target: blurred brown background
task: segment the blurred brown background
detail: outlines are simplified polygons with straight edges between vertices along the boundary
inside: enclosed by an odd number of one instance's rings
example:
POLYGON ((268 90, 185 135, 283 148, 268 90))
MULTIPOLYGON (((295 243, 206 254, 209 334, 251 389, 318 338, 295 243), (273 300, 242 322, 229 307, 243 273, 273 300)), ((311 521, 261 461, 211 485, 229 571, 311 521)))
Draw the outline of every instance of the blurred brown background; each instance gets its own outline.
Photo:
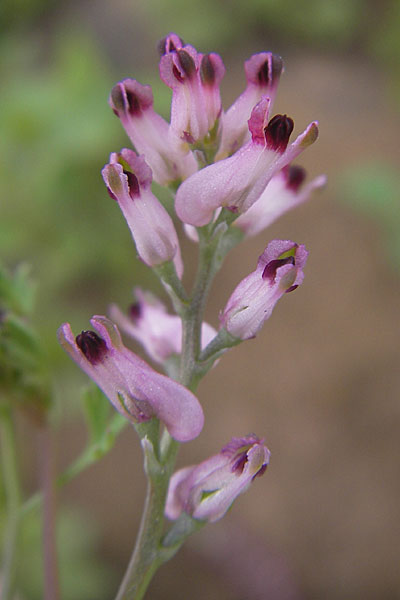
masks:
MULTIPOLYGON (((160 292, 155 281, 136 260, 127 228, 115 206, 107 198, 98 174, 109 153, 129 143, 106 103, 112 83, 128 75, 155 86, 156 107, 168 116, 168 95, 157 81, 157 40, 173 29, 200 50, 220 52, 228 71, 222 86, 225 109, 244 88, 243 61, 256 51, 271 50, 281 54, 286 62, 274 110, 293 116, 298 134, 312 119, 320 120, 320 139, 299 160, 312 174, 327 173, 329 186, 305 205, 282 218, 267 231, 233 250, 214 286, 206 318, 217 327, 218 314, 238 281, 254 268, 257 258, 271 238, 283 238, 305 243, 310 252, 304 285, 281 301, 259 336, 229 352, 198 388, 207 420, 201 437, 181 449, 180 465, 198 462, 216 451, 233 436, 254 432, 264 437, 272 453, 271 466, 221 522, 205 528, 155 577, 147 596, 152 599, 231 600, 400 599, 399 538, 400 375, 398 365, 400 279, 398 167, 400 31, 398 2, 347 2, 271 0, 247 2, 163 2, 93 1, 62 3, 41 1, 23 3, 19 17, 4 3, 1 64, 4 86, 0 99, 3 155, 1 246, 3 260, 12 266, 28 258, 40 287, 35 322, 50 348, 58 398, 54 416, 59 471, 66 467, 85 445, 86 432, 80 415, 78 391, 85 379, 54 344, 54 331, 61 322, 71 319, 74 329, 85 328, 90 315, 105 312, 110 301, 128 305, 132 286, 139 283, 160 292)), ((65 575, 63 599, 90 600, 112 598, 128 560, 141 511, 144 489, 139 442, 127 428, 110 453, 60 492, 60 536, 87 570, 65 575)), ((21 419, 21 438, 27 490, 35 490, 37 476, 30 425, 21 419)), ((187 278, 195 259, 195 247, 184 240, 187 278)), ((40 584, 26 587, 26 598, 40 598, 40 584)))

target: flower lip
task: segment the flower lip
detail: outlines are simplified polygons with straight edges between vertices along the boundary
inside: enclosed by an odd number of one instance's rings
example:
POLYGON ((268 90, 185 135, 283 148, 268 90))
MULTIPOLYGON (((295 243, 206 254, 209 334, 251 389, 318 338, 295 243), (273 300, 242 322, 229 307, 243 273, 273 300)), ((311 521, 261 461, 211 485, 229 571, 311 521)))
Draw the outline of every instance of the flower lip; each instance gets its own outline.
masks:
POLYGON ((105 341, 97 334, 91 330, 86 330, 77 335, 75 340, 77 345, 84 355, 89 362, 93 365, 97 364, 102 361, 104 357, 107 352, 107 347, 105 341))
POLYGON ((262 279, 266 280, 267 278, 272 285, 275 281, 277 269, 283 266, 288 264, 295 265, 295 260, 294 256, 289 256, 285 258, 271 260, 265 267, 262 274, 262 279))
POLYGON ((289 139, 294 127, 294 123, 292 119, 286 115, 276 114, 269 122, 264 131, 265 140, 268 147, 273 150, 283 153, 288 145, 289 139))
POLYGON ((188 52, 182 49, 178 49, 176 52, 178 57, 179 64, 182 71, 180 74, 177 68, 173 71, 175 75, 179 81, 183 81, 184 78, 183 75, 190 79, 194 75, 196 74, 196 67, 195 63, 193 59, 188 52))
POLYGON ((186 44, 184 42, 177 34, 171 33, 169 35, 160 40, 157 46, 160 56, 171 52, 175 52, 186 44))

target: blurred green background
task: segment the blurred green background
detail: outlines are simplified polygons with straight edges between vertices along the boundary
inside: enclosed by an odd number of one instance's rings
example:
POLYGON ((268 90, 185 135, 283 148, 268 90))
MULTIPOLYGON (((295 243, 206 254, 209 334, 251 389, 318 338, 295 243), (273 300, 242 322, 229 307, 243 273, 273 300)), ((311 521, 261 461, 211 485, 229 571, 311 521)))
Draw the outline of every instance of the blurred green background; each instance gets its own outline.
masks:
MULTIPOLYGON (((215 291, 209 319, 217 325, 217 314, 235 283, 253 267, 257 256, 271 237, 294 237, 306 241, 314 258, 308 267, 309 288, 290 303, 256 341, 233 352, 200 391, 202 400, 221 391, 221 380, 231 382, 232 408, 205 405, 207 423, 204 436, 182 460, 201 460, 230 438, 261 426, 278 457, 270 485, 267 477, 246 510, 247 497, 227 519, 227 524, 209 528, 159 574, 149 598, 183 598, 177 573, 185 565, 184 585, 194 585, 190 597, 226 600, 310 598, 394 598, 400 596, 400 578, 395 570, 396 539, 390 527, 400 496, 397 484, 367 483, 367 472, 373 455, 378 473, 389 480, 398 450, 391 427, 399 423, 395 317, 399 299, 400 231, 398 149, 400 90, 400 3, 396 0, 315 0, 185 1, 181 0, 113 1, 1 0, 0 15, 0 259, 10 270, 27 261, 39 286, 33 322, 46 348, 56 397, 54 415, 60 471, 84 448, 86 432, 81 419, 79 390, 85 379, 56 345, 55 330, 65 319, 76 330, 85 328, 92 314, 104 314, 112 301, 127 306, 134 283, 160 291, 153 275, 137 260, 125 221, 106 193, 99 173, 110 152, 130 145, 107 103, 108 92, 118 79, 129 76, 153 85, 156 109, 168 118, 169 93, 158 80, 156 43, 171 30, 202 51, 220 52, 229 71, 222 86, 225 109, 244 87, 243 61, 256 51, 271 50, 284 56, 286 68, 275 109, 292 115, 300 128, 317 117, 321 124, 321 141, 308 151, 303 161, 312 174, 329 173, 329 186, 325 196, 285 218, 270 232, 236 251, 215 291), (229 547, 236 544, 242 580, 229 576, 229 547), (247 548, 256 548, 259 564, 253 574, 246 562, 247 548), (350 509, 346 499, 354 485, 362 496, 350 509), (248 379, 236 380, 240 360, 248 371, 248 379), (331 455, 342 447, 341 472, 331 455), (262 371, 256 370, 260 354, 267 357, 262 371), (338 507, 334 500, 338 487, 344 493, 338 507), (271 406, 264 403, 266 380, 271 406), (373 495, 380 488, 384 499, 373 495), (263 516, 260 526, 254 515, 263 516)), ((110 599, 127 560, 143 496, 140 456, 131 432, 125 432, 115 451, 61 493, 59 543, 65 568, 63 599, 110 599)), ((27 528, 26 555, 21 560, 26 599, 41 599, 39 567, 33 572, 28 553, 39 543, 39 528, 34 520, 27 528)), ((21 458, 28 492, 38 485, 30 422, 20 419, 21 458)))

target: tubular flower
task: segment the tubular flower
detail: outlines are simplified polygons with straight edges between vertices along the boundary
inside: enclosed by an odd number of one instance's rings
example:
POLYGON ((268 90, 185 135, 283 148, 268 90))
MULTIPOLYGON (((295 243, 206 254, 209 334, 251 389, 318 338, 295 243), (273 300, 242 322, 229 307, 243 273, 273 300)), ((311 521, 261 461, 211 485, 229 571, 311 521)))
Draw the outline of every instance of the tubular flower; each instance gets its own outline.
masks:
POLYGON ((181 278, 183 266, 178 239, 171 217, 151 191, 152 172, 142 156, 137 156, 132 150, 124 149, 119 153, 111 153, 110 158, 110 163, 103 168, 102 175, 110 196, 117 201, 129 226, 140 257, 148 266, 156 266, 168 261, 173 260, 178 274, 181 278))
POLYGON ((306 174, 305 170, 301 167, 296 165, 292 165, 284 168, 273 177, 260 197, 252 206, 235 221, 235 226, 239 227, 247 236, 254 236, 269 226, 282 215, 291 209, 303 203, 309 199, 313 191, 325 185, 326 179, 325 175, 320 175, 305 185, 303 185, 306 174))
POLYGON ((284 294, 293 291, 302 283, 304 276, 303 270, 308 254, 304 245, 300 245, 288 240, 273 240, 268 245, 258 260, 257 268, 237 285, 220 317, 221 324, 233 337, 245 340, 254 337, 260 330, 265 320, 269 318, 276 303, 284 294))
POLYGON ((235 101, 229 109, 221 115, 222 133, 220 147, 216 157, 217 161, 226 157, 237 151, 243 144, 249 140, 250 136, 247 124, 253 108, 260 100, 263 95, 268 96, 270 100, 270 111, 273 104, 283 67, 283 62, 280 56, 267 52, 261 52, 250 57, 245 63, 245 70, 247 81, 246 89, 235 101))
MULTIPOLYGON (((140 288, 135 288, 134 293, 137 301, 129 308, 129 315, 125 315, 116 305, 112 305, 110 311, 111 318, 115 321, 122 331, 140 343, 144 348, 151 359, 161 364, 173 354, 179 355, 182 350, 182 323, 179 316, 168 314, 165 305, 149 292, 143 292, 140 288)), ((203 321, 202 328, 201 344, 203 348, 212 340, 217 333, 213 327, 203 321)))
POLYGON ((183 511, 196 519, 214 522, 222 518, 238 495, 247 490, 254 478, 263 474, 267 467, 270 457, 270 452, 260 439, 253 434, 242 438, 234 438, 222 449, 220 453, 211 457, 198 465, 184 468, 176 472, 171 478, 167 497, 165 514, 170 519, 177 519, 183 511))
POLYGON ((123 345, 118 330, 114 324, 105 317, 95 316, 90 320, 95 331, 83 331, 75 338, 68 323, 63 324, 58 331, 58 338, 61 345, 71 357, 92 380, 101 388, 116 410, 133 423, 145 422, 155 417, 163 422, 172 437, 181 442, 192 440, 199 434, 203 426, 204 418, 202 409, 196 397, 187 389, 173 380, 155 371, 146 363, 123 345))
POLYGON ((173 139, 184 141, 183 147, 204 139, 208 132, 212 130, 222 110, 219 87, 221 81, 225 73, 225 68, 219 55, 213 53, 204 55, 198 52, 192 46, 186 45, 173 33, 163 40, 161 45, 160 76, 164 83, 172 89, 171 118, 170 131, 173 139))
POLYGON ((109 99, 109 103, 114 112, 119 118, 137 152, 144 155, 153 172, 154 180, 162 186, 172 182, 186 178, 197 170, 197 162, 193 154, 186 149, 183 153, 178 147, 170 145, 168 136, 169 126, 167 122, 153 110, 153 95, 150 85, 143 85, 132 79, 125 79, 114 86, 109 99))
POLYGON ((175 206, 177 214, 183 222, 196 226, 203 226, 211 222, 216 208, 225 207, 238 214, 244 213, 257 201, 273 176, 300 154, 303 150, 317 139, 318 133, 317 123, 313 121, 295 141, 288 146, 289 139, 294 125, 292 119, 284 115, 276 115, 268 121, 268 116, 270 100, 264 95, 252 112, 249 124, 252 140, 239 149, 234 155, 211 165, 194 174, 182 183, 177 192, 175 206))

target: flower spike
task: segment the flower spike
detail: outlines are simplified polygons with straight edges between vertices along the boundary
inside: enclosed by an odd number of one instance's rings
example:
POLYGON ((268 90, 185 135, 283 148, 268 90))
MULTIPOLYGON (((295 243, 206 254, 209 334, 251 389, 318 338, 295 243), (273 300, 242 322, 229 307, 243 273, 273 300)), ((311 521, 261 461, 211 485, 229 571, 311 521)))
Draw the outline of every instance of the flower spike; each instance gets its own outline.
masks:
POLYGON ((268 449, 256 435, 250 435, 242 438, 234 438, 222 449, 220 453, 209 458, 197 466, 187 467, 176 472, 171 479, 166 504, 166 515, 170 520, 175 520, 184 512, 196 519, 214 522, 222 518, 237 497, 242 493, 247 490, 253 480, 264 473, 269 463, 270 453, 268 449))
POLYGON ((260 330, 265 320, 269 318, 277 301, 286 293, 293 291, 302 283, 304 276, 303 269, 307 259, 308 253, 303 245, 299 245, 289 240, 272 240, 258 259, 257 269, 239 283, 230 297, 220 318, 221 324, 233 337, 243 340, 253 338, 260 330))
POLYGON ((63 324, 58 331, 58 339, 63 348, 88 376, 101 388, 116 410, 133 423, 145 422, 155 417, 162 421, 173 438, 182 442, 189 441, 197 437, 203 426, 204 418, 202 409, 196 397, 187 389, 173 380, 155 371, 146 363, 123 345, 117 327, 104 316, 95 316, 90 320, 95 331, 84 331, 75 338, 68 323, 63 324))
POLYGON ((152 172, 142 156, 137 156, 132 150, 124 149, 119 153, 111 153, 110 158, 110 163, 105 166, 102 171, 103 178, 110 196, 118 202, 130 229, 140 257, 148 266, 156 266, 164 263, 173 260, 179 277, 182 277, 183 267, 178 239, 171 217, 151 191, 152 172))
POLYGON ((263 96, 259 103, 255 106, 248 124, 252 139, 232 156, 211 165, 192 175, 179 188, 176 196, 175 209, 182 222, 197 226, 204 226, 211 222, 216 208, 225 207, 240 215, 249 209, 261 195, 272 177, 302 152, 305 148, 316 140, 318 134, 317 123, 311 123, 303 133, 292 143, 288 145, 289 138, 293 128, 293 120, 285 115, 277 115, 269 120, 269 98, 263 96))

